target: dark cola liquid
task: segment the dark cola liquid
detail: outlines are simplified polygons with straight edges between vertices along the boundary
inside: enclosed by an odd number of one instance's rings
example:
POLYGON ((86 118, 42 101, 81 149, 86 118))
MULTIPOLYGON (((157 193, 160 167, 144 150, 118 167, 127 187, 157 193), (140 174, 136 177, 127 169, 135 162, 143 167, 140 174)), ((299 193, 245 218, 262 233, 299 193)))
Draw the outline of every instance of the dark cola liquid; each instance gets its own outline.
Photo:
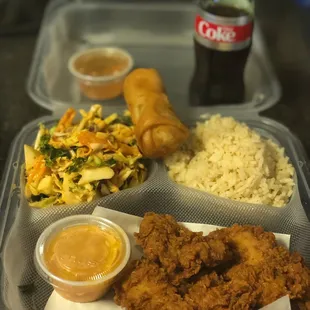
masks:
MULTIPOLYGON (((241 50, 235 51, 218 51, 202 45, 194 39, 195 59, 195 71, 190 86, 190 104, 196 106, 205 106, 223 104, 231 104, 242 103, 245 98, 244 72, 246 64, 251 48, 251 44, 247 47, 241 50)), ((225 17, 235 17, 248 16, 248 12, 233 7, 218 5, 213 5, 203 9, 206 11, 215 15, 225 17)))
POLYGON ((214 4, 212 5, 208 5, 206 8, 202 7, 204 10, 214 15, 224 17, 237 17, 248 16, 248 12, 244 10, 233 7, 222 5, 216 4, 218 5, 214 4))

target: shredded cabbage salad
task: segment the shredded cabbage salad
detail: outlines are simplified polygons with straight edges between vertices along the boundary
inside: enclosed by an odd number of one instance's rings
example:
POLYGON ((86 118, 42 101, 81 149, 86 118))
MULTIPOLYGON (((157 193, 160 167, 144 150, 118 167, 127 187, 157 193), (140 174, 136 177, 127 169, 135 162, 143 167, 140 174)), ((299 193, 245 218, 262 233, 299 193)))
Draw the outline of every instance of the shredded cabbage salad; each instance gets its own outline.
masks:
POLYGON ((77 112, 71 108, 67 110, 55 127, 49 129, 41 124, 34 146, 25 145, 25 171, 26 177, 25 194, 31 207, 44 207, 52 205, 69 204, 74 204, 82 202, 89 202, 97 198, 143 183, 147 175, 147 170, 143 161, 143 157, 136 143, 133 126, 129 112, 125 110, 124 115, 113 114, 105 118, 102 117, 102 107, 98 105, 93 105, 88 112, 80 110, 82 118, 78 123, 73 123, 77 112))

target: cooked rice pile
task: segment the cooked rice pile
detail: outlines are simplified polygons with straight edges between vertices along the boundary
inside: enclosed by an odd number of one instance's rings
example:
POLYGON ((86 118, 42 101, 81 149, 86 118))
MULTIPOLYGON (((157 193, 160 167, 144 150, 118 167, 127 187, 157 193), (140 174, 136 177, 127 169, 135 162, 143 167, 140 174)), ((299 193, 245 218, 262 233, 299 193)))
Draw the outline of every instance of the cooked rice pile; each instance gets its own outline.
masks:
POLYGON ((249 128, 246 124, 238 122, 231 117, 222 117, 218 115, 214 115, 207 121, 203 123, 198 123, 192 132, 191 139, 183 148, 166 159, 166 164, 169 170, 170 177, 178 183, 194 188, 206 191, 212 194, 239 201, 258 204, 264 204, 281 207, 287 204, 293 192, 294 183, 293 179, 294 169, 289 160, 284 154, 284 150, 270 140, 266 140, 249 128))

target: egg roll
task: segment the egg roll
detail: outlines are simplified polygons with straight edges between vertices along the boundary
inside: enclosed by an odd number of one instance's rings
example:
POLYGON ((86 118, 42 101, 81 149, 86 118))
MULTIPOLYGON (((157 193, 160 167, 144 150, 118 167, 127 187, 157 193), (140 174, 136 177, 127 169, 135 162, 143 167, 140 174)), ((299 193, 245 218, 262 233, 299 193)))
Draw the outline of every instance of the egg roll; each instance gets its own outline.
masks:
POLYGON ((163 158, 177 150, 189 136, 189 129, 178 119, 166 94, 163 82, 157 70, 153 69, 140 68, 131 72, 126 78, 124 82, 124 97, 131 115, 133 123, 135 126, 135 133, 138 145, 144 156, 151 158, 163 158))

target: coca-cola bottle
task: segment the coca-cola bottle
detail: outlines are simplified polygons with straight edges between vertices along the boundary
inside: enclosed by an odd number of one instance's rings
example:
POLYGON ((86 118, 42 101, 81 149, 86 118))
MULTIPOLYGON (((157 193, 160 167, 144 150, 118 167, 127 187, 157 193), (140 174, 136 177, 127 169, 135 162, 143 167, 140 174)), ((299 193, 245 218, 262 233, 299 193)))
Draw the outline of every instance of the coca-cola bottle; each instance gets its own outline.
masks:
POLYGON ((195 71, 190 86, 190 105, 201 106, 220 104, 226 104, 243 103, 245 91, 244 80, 244 71, 251 47, 252 43, 253 22, 254 12, 254 5, 252 0, 200 0, 195 21, 194 48, 195 46, 195 71))

